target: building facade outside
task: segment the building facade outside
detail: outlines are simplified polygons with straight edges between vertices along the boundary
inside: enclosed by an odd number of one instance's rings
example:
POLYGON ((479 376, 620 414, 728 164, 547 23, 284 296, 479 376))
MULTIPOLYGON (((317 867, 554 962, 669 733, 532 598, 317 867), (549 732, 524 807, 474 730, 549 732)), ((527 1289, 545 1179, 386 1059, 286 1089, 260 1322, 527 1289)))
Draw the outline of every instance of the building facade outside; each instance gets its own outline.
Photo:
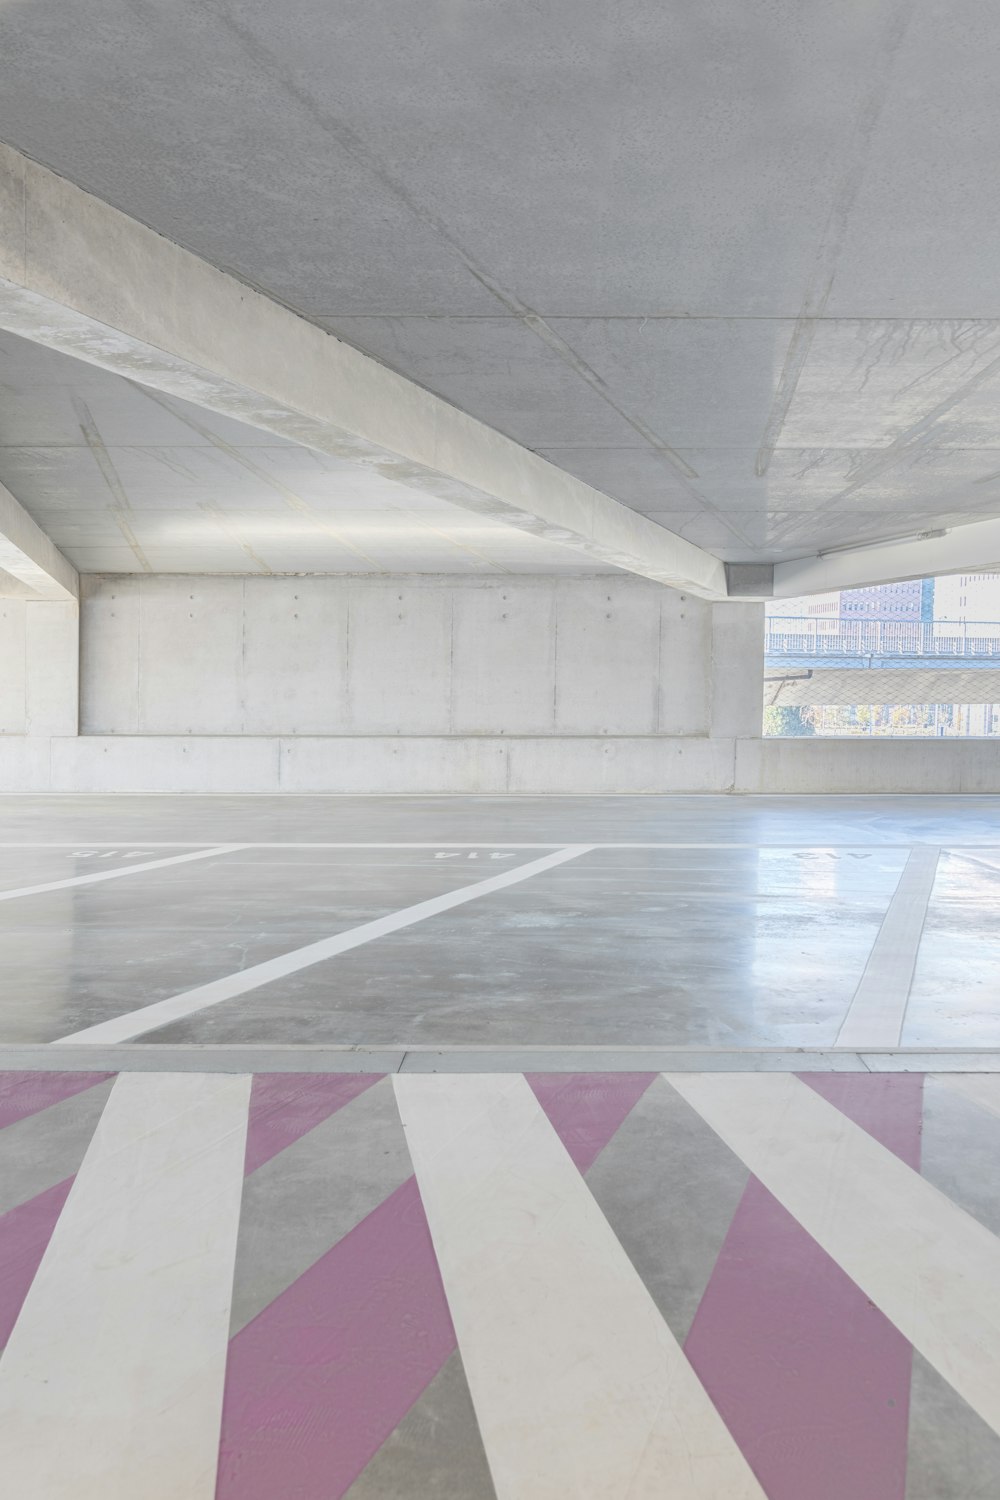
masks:
MULTIPOLYGON (((942 576, 778 601, 768 606, 765 667, 764 732, 767 736, 1000 737, 1000 703, 911 703, 883 700, 889 695, 880 681, 879 668, 1000 667, 1000 572, 942 576), (857 670, 858 703, 823 702, 822 695, 834 668, 857 670)), ((938 684, 949 675, 946 670, 935 673, 938 684)))

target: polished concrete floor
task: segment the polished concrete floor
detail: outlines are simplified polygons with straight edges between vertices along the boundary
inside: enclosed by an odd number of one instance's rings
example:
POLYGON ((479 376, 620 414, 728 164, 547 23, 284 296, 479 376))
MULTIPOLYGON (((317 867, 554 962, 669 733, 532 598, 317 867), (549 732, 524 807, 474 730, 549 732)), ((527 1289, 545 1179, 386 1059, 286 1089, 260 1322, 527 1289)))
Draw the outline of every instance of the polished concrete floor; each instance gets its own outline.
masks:
POLYGON ((0 1045, 50 1042, 360 1046, 830 1048, 861 1037, 866 1047, 1000 1048, 1000 798, 590 798, 586 799, 23 797, 0 799, 0 1045), (914 876, 913 851, 936 862, 914 876))
POLYGON ((114 1073, 0 1072, 0 1433, 6 1493, 43 1500, 241 1500, 556 1500, 972 1500, 997 1494, 1000 1445, 1000 1075, 543 1073, 465 1075, 114 1073))
POLYGON ((766 798, 441 799, 29 797, 0 799, 0 1460, 5 1492, 43 1500, 877 1500, 994 1500, 1000 1464, 1000 798, 766 798))

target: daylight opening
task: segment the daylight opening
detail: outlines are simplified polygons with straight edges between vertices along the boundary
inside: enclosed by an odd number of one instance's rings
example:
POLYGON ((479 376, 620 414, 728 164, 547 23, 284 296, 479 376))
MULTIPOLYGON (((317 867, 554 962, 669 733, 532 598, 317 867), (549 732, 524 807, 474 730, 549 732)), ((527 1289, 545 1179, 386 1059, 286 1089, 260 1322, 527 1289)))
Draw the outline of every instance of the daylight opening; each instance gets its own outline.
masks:
POLYGON ((1000 572, 984 572, 919 579, 769 602, 766 609, 763 732, 766 737, 823 737, 976 738, 1000 736, 1000 572))

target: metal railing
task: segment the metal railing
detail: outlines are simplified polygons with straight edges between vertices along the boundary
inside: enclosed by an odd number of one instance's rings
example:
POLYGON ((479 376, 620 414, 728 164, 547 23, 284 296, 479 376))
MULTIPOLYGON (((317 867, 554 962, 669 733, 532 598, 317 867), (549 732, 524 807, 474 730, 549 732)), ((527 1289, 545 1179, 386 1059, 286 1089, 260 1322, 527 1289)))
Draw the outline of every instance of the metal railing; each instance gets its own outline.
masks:
POLYGON ((856 658, 967 659, 1000 658, 1000 621, 912 621, 871 618, 853 620, 816 617, 782 617, 767 620, 765 630, 765 656, 786 659, 856 658))

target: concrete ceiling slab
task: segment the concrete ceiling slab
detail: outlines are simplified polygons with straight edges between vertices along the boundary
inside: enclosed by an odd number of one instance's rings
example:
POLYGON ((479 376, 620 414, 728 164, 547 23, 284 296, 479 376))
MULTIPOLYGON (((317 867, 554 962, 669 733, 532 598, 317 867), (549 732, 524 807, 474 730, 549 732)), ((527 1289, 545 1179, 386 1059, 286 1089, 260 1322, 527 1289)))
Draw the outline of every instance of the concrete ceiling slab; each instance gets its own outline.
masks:
MULTIPOLYGON (((713 600, 728 597, 727 574, 722 560, 573 478, 523 446, 366 355, 12 148, 0 144, 0 217, 10 228, 0 245, 0 325, 9 332, 127 380, 170 409, 173 397, 363 467, 480 517, 576 552, 600 568, 616 567, 713 600)), ((74 396, 82 433, 112 492, 123 534, 148 568, 123 518, 128 503, 115 465, 87 405, 74 396)), ((213 438, 213 444, 249 468, 234 446, 213 438)), ((301 510, 302 501, 282 491, 284 498, 301 510)))
POLYGON ((484 319, 411 317, 407 318, 321 319, 322 326, 394 369, 532 449, 591 443, 623 446, 642 439, 614 403, 614 390, 602 374, 603 391, 583 380, 571 347, 559 354, 518 317, 484 319))
POLYGON ((805 26, 796 0, 749 7, 737 0, 668 8, 643 0, 610 10, 593 0, 540 7, 528 0, 495 6, 427 0, 417 15, 403 0, 300 1, 277 8, 265 0, 156 0, 138 9, 119 0, 77 0, 71 17, 57 0, 34 0, 3 11, 3 121, 9 140, 89 190, 309 313, 490 312, 493 288, 510 291, 544 313, 750 312, 786 316, 797 308, 840 169, 837 150, 884 68, 882 34, 895 9, 890 0, 816 10, 805 26))
POLYGON ((540 572, 595 573, 603 570, 567 548, 467 512, 379 474, 137 386, 119 377, 6 333, 0 342, 0 477, 38 526, 77 568, 85 572, 540 572))
POLYGON ((906 4, 905 22, 884 80, 884 103, 867 143, 854 206, 845 226, 827 312, 836 316, 966 319, 1000 317, 1000 293, 996 273, 995 238, 997 230, 996 171, 997 94, 996 83, 997 17, 995 6, 975 0, 957 0, 949 5, 906 4))
POLYGON ((474 412, 526 445, 548 451, 567 446, 650 447, 650 435, 669 450, 708 445, 725 438, 727 447, 755 447, 768 415, 775 367, 779 365, 795 324, 786 320, 635 318, 546 319, 554 341, 549 345, 518 318, 499 319, 323 319, 324 327, 453 402, 474 412))
MULTIPOLYGON (((935 525, 960 526, 1000 515, 1000 302, 995 266, 996 8, 985 0, 933 7, 902 0, 805 9, 795 0, 709 0, 695 7, 626 0, 622 5, 426 0, 417 13, 403 1, 149 0, 139 9, 123 0, 34 1, 0 7, 0 137, 592 485, 728 561, 779 560, 935 525)), ((184 510, 204 504, 267 514, 285 488, 318 513, 437 509, 435 498, 411 491, 404 507, 377 474, 337 479, 336 461, 272 438, 253 443, 223 416, 181 410, 85 381, 39 405, 28 388, 49 385, 44 363, 23 360, 0 405, 1 475, 29 507, 100 509, 108 484, 99 459, 75 443, 82 399, 135 509, 184 510), (253 459, 241 466, 213 438, 253 459)), ((513 539, 505 556, 526 557, 524 540, 513 539)), ((557 547, 550 566, 571 566, 557 547)))

